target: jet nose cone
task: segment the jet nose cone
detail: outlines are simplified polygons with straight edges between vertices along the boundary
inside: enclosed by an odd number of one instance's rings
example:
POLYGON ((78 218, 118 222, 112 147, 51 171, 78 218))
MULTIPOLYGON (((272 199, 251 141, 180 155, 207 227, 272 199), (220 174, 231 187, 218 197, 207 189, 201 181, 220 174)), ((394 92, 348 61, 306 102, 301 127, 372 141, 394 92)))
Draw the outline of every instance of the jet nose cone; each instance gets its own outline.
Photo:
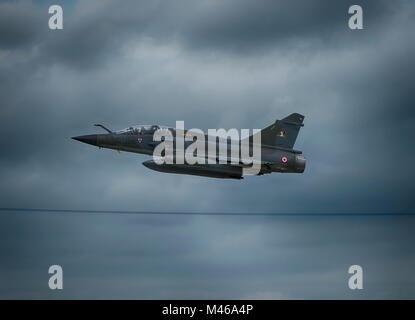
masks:
POLYGON ((72 139, 85 143, 96 146, 98 145, 97 142, 97 135, 93 134, 95 135, 86 135, 82 136, 72 137, 72 139))

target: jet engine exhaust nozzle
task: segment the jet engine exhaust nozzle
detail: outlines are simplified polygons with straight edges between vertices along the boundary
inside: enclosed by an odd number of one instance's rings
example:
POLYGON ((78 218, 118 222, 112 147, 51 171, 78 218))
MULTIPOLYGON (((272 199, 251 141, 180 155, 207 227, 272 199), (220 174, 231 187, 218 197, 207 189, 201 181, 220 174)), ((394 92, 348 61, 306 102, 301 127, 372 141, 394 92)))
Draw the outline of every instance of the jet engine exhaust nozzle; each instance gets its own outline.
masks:
POLYGON ((296 172, 301 173, 303 173, 305 169, 306 163, 306 158, 302 155, 296 155, 295 160, 296 165, 295 166, 296 172))

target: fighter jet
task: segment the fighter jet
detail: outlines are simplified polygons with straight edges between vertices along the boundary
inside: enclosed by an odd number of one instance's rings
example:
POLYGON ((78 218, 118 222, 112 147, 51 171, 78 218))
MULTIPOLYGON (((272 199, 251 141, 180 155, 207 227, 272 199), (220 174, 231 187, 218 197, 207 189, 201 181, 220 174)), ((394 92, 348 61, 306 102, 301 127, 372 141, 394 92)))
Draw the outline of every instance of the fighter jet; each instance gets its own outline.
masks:
MULTIPOLYGON (((273 172, 286 173, 304 173, 306 160, 301 151, 293 149, 299 131, 303 125, 304 115, 294 113, 276 122, 256 133, 261 135, 260 145, 255 145, 256 140, 253 134, 246 140, 241 139, 236 142, 241 146, 243 141, 252 148, 255 146, 261 148, 260 169, 256 175, 268 174, 273 172)), ((190 135, 189 131, 180 131, 175 128, 156 125, 145 125, 133 126, 117 131, 112 131, 100 124, 94 124, 107 132, 103 134, 96 134, 73 137, 72 139, 101 148, 105 148, 148 155, 153 155, 156 147, 164 141, 155 141, 154 136, 155 132, 160 129, 168 130, 171 134, 173 151, 177 149, 179 138, 190 135)), ((224 161, 215 163, 207 161, 191 164, 187 162, 181 163, 167 162, 159 164, 155 159, 142 162, 147 168, 164 173, 184 174, 216 178, 235 179, 243 179, 244 168, 248 167, 244 159, 235 160, 230 158, 232 141, 229 137, 225 140, 226 156, 224 161)), ((194 141, 184 140, 184 149, 194 141)), ((209 135, 204 135, 205 141, 211 141, 209 135)), ((206 146, 206 155, 208 155, 206 146)))

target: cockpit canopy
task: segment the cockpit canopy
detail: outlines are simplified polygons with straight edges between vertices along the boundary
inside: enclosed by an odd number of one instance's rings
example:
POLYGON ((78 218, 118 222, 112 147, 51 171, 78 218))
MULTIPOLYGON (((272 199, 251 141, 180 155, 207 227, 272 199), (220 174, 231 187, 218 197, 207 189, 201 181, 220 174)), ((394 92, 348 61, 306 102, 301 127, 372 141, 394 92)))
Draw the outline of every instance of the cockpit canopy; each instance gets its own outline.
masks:
POLYGON ((154 134, 155 131, 159 129, 167 129, 174 133, 174 128, 166 127, 167 126, 151 125, 139 125, 137 126, 131 126, 127 128, 117 131, 116 132, 117 134, 138 135, 150 135, 154 134))

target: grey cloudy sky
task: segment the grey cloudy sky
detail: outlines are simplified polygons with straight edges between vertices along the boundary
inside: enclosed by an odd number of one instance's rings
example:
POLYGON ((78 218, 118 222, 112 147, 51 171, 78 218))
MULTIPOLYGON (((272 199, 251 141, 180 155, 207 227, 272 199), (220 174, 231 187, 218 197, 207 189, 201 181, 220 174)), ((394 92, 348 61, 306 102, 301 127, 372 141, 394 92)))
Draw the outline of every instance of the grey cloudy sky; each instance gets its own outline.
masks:
MULTIPOLYGON (((414 1, 251 1, 245 0, 207 1, 4 1, 0 2, 0 166, 0 207, 206 212, 345 213, 414 213, 413 187, 414 173, 414 95, 413 91, 415 6, 414 1), (97 149, 69 139, 73 136, 97 132, 94 123, 102 123, 113 129, 148 123, 174 125, 176 120, 184 120, 187 128, 262 128, 295 111, 307 116, 295 147, 307 156, 307 168, 303 175, 274 174, 231 181, 157 173, 141 165, 146 156, 97 149), (61 3, 64 11, 64 30, 48 30, 48 6, 61 3), (360 3, 364 12, 364 30, 351 31, 348 27, 348 7, 360 3)), ((415 298, 414 218, 399 216, 304 217, 130 216, 66 214, 23 214, 2 212, 0 218, 0 298, 415 298), (50 264, 62 264, 65 276, 65 289, 60 294, 47 289, 47 269, 50 264), (357 293, 347 289, 347 267, 359 263, 365 269, 365 290, 357 293)))

